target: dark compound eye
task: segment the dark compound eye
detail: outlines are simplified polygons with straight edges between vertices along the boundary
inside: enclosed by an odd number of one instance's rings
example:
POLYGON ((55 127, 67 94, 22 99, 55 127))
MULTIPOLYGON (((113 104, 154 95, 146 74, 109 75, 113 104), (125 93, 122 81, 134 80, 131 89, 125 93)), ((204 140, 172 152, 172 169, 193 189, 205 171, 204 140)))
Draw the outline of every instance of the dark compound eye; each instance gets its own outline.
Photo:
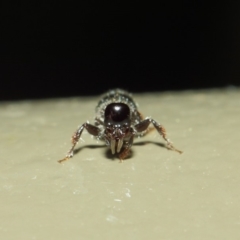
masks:
POLYGON ((129 106, 123 103, 112 103, 108 105, 105 110, 105 123, 108 122, 118 123, 123 122, 129 119, 130 117, 130 111, 129 106))

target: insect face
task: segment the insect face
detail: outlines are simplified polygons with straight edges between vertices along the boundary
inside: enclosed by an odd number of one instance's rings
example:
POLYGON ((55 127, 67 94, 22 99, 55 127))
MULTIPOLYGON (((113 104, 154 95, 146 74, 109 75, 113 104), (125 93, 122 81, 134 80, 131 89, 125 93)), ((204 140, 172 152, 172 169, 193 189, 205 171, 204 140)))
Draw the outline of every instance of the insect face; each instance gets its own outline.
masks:
POLYGON ((124 142, 124 137, 125 139, 128 134, 130 125, 131 125, 130 114, 130 110, 129 106, 123 103, 110 103, 106 108, 104 114, 104 116, 105 134, 108 140, 108 142, 110 146, 112 154, 116 153, 115 152, 115 150, 118 154, 121 150, 124 142))

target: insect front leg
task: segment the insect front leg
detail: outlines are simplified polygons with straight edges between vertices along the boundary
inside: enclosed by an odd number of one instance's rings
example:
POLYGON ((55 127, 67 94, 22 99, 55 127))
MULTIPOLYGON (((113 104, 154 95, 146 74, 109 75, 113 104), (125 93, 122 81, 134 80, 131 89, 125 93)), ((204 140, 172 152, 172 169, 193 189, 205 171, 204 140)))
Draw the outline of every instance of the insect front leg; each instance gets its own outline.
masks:
POLYGON ((129 133, 128 140, 124 142, 123 150, 120 152, 119 157, 121 163, 129 154, 134 140, 135 133, 133 129, 131 129, 129 133))
POLYGON ((141 132, 146 131, 149 126, 151 122, 155 128, 158 132, 163 138, 167 143, 168 148, 175 151, 179 153, 181 153, 183 152, 179 150, 174 147, 167 137, 165 128, 160 124, 156 122, 156 121, 151 118, 147 118, 145 119, 139 123, 135 125, 135 128, 137 132, 141 132))
POLYGON ((84 129, 85 129, 89 132, 88 133, 94 136, 98 136, 100 131, 101 130, 97 127, 93 125, 88 123, 84 123, 83 125, 79 127, 75 133, 73 134, 72 139, 72 146, 68 152, 65 158, 62 159, 58 161, 60 163, 69 159, 73 157, 74 149, 80 138, 84 129))

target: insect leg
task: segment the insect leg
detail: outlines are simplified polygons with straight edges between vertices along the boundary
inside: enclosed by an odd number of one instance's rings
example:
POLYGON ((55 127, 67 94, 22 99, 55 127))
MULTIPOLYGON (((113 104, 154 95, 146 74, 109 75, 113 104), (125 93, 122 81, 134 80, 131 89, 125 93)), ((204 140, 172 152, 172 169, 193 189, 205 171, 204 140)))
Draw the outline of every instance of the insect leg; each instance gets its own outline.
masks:
POLYGON ((168 148, 175 151, 179 153, 181 153, 183 152, 179 150, 174 147, 167 137, 165 128, 160 124, 156 122, 156 121, 151 118, 147 118, 145 119, 139 123, 135 125, 135 128, 137 132, 141 132, 147 130, 151 122, 155 128, 158 132, 163 138, 167 143, 168 148))
POLYGON ((129 134, 131 134, 129 140, 126 142, 124 144, 123 150, 119 155, 120 162, 121 162, 128 156, 133 143, 134 138, 134 134, 135 135, 133 131, 129 134))
POLYGON ((89 132, 88 133, 94 136, 98 136, 100 131, 101 130, 97 127, 88 123, 84 123, 83 125, 79 127, 75 133, 73 134, 72 139, 72 146, 68 152, 65 158, 62 159, 58 161, 60 163, 69 159, 73 157, 74 149, 79 140, 84 129, 85 129, 89 132))

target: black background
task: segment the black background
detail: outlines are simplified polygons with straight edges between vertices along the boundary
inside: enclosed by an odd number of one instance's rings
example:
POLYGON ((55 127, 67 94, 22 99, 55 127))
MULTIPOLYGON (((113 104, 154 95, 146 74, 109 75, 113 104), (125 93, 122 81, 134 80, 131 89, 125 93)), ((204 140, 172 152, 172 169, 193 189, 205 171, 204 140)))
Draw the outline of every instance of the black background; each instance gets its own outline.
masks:
POLYGON ((139 3, 141 2, 122 3, 113 2, 104 5, 103 1, 93 2, 95 1, 80 2, 76 5, 69 3, 25 3, 21 2, 11 3, 4 1, 1 6, 1 28, 0 85, 0 100, 41 98, 88 95, 99 94, 109 89, 119 87, 134 92, 176 90, 232 86, 240 86, 239 66, 240 60, 240 38, 239 3, 216 4, 205 2, 198 3, 183 1, 158 2, 158 5, 153 5, 149 2, 139 3))

